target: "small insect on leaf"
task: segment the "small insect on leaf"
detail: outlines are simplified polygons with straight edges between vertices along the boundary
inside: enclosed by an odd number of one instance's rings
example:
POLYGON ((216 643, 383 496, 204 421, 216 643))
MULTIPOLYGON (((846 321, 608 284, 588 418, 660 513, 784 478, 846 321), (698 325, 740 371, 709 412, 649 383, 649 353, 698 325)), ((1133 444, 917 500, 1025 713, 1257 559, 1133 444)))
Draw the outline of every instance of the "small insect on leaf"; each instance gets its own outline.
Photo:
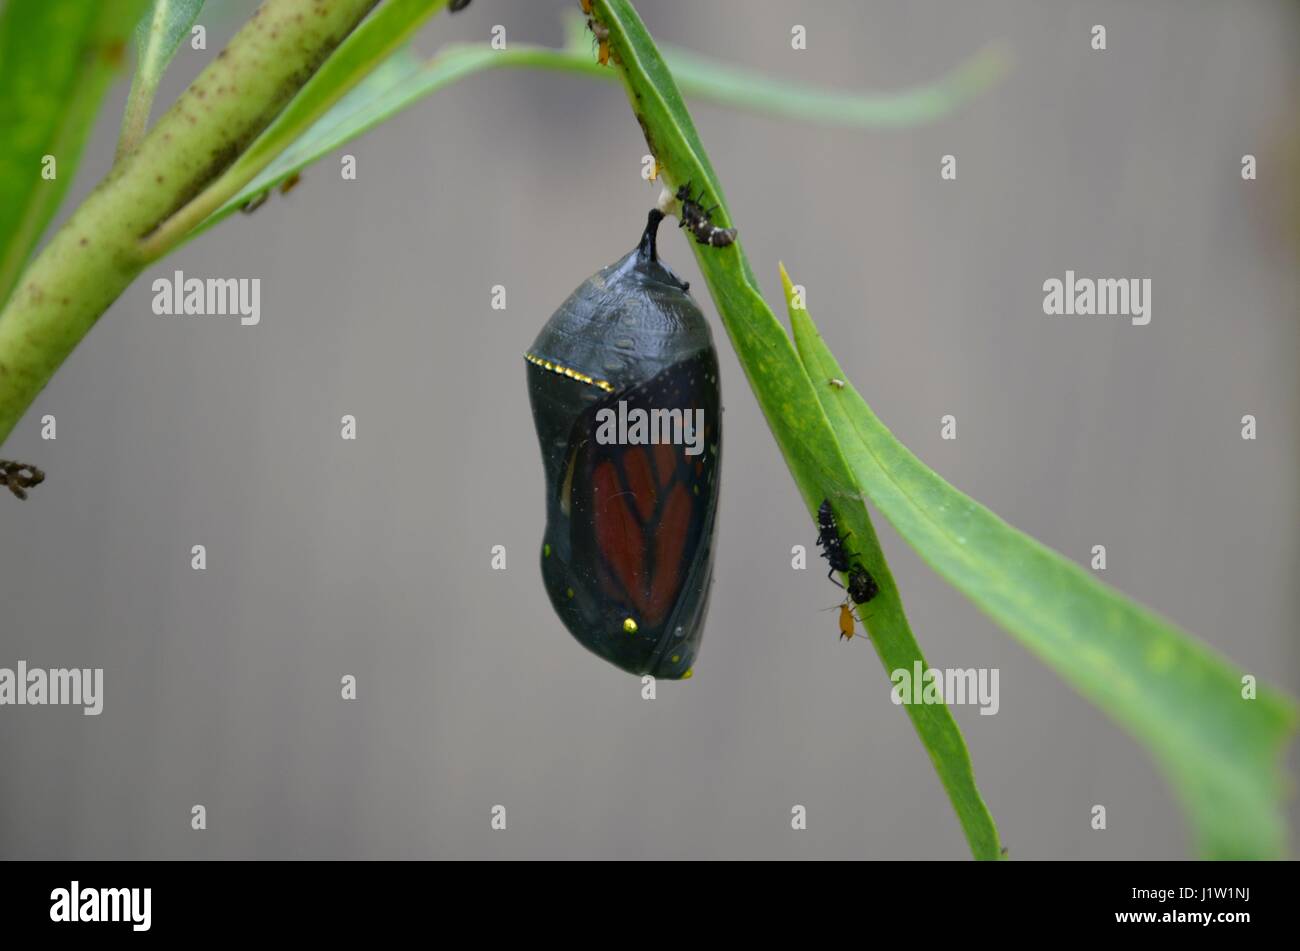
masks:
POLYGON ((853 565, 849 573, 848 593, 855 604, 864 604, 873 599, 879 591, 877 583, 868 571, 859 565, 853 565))
POLYGON ((822 549, 821 554, 829 563, 828 577, 839 586, 844 587, 833 576, 834 571, 849 572, 851 565, 829 499, 824 499, 818 508, 818 532, 817 545, 822 549))
POLYGON ((856 623, 862 623, 861 619, 854 613, 852 601, 846 597, 844 601, 823 610, 832 610, 839 609, 838 626, 841 640, 850 640, 856 636, 856 623))
POLYGON ((32 465, 6 460, 0 460, 0 487, 7 487, 13 495, 21 500, 26 500, 28 495, 26 490, 42 483, 46 475, 39 469, 32 465))
POLYGON ((840 605, 839 621, 840 637, 841 640, 851 640, 856 634, 855 619, 851 608, 847 602, 840 605))
POLYGON ((827 382, 831 386, 836 389, 843 389, 846 385, 846 381, 834 378, 830 378, 827 382))
POLYGON ((449 7, 449 12, 454 13, 461 11, 470 5, 471 0, 451 0, 449 7))
POLYGON ((269 188, 255 196, 240 206, 240 211, 245 214, 251 214, 264 205, 269 198, 270 194, 269 188))
POLYGON ((680 222, 679 227, 685 227, 693 234, 697 243, 721 248, 731 245, 738 234, 736 228, 725 228, 712 224, 712 213, 717 210, 717 205, 707 209, 701 204, 704 194, 702 190, 695 198, 691 197, 690 182, 678 188, 675 197, 681 202, 680 222))
POLYGON ((846 588, 833 576, 836 571, 847 573, 850 578, 846 590, 853 604, 864 604, 873 599, 879 591, 878 585, 868 570, 855 562, 845 544, 846 535, 842 537, 829 499, 824 499, 818 509, 818 532, 817 545, 822 549, 821 554, 829 563, 828 578, 841 588, 846 588))
POLYGON ((609 29, 589 15, 586 20, 586 26, 593 36, 593 43, 598 44, 598 63, 603 66, 608 65, 610 57, 609 29))
POLYGON ((301 181, 301 176, 299 172, 294 172, 280 184, 279 190, 281 195, 286 195, 298 185, 301 181))

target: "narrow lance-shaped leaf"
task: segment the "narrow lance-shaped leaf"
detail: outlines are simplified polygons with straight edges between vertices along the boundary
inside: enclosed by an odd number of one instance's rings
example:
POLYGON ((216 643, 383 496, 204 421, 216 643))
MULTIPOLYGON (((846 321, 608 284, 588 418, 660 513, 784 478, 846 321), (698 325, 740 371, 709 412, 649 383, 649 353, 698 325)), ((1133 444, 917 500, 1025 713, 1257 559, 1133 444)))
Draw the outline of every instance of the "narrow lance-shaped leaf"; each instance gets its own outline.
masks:
POLYGON ((410 39, 421 24, 446 5, 449 0, 387 0, 359 25, 307 81, 290 102, 222 174, 144 243, 146 256, 158 258, 190 236, 196 227, 218 210, 357 85, 410 39))
MULTIPOLYGON (((930 470, 891 434, 852 386, 820 390, 821 401, 859 486, 923 560, 1080 692, 1140 739, 1165 769, 1189 813, 1201 853, 1212 858, 1260 858, 1280 856, 1285 847, 1285 823, 1279 802, 1285 787, 1280 772, 1281 750, 1297 722, 1295 709, 1284 696, 1261 686, 1256 697, 1245 689, 1242 672, 1166 620, 1099 581, 1082 568, 1001 520, 930 470)), ((805 367, 813 378, 847 379, 804 309, 790 309, 796 342, 805 367)))
MULTIPOLYGON (((570 18, 567 43, 563 50, 515 43, 504 49, 493 49, 488 43, 450 44, 425 63, 406 48, 392 55, 300 136, 294 140, 190 235, 199 234, 238 208, 330 152, 434 92, 470 75, 492 69, 537 69, 566 72, 617 82, 618 73, 597 63, 583 17, 570 18)), ((985 89, 1005 72, 1008 58, 991 45, 937 81, 888 93, 850 93, 771 77, 715 62, 685 50, 665 48, 661 52, 681 90, 689 97, 721 103, 763 115, 867 128, 907 126, 939 118, 985 89)))
MULTIPOLYGON (((790 340, 757 290, 738 241, 723 249, 693 244, 699 265, 747 377, 811 515, 826 496, 834 499, 841 530, 852 534, 859 558, 875 578, 880 588, 863 617, 886 673, 899 669, 912 671, 915 663, 927 666, 904 615, 900 597, 846 463, 807 374, 803 370, 790 340)), ((626 0, 595 0, 596 14, 608 29, 633 110, 666 177, 674 183, 688 181, 705 190, 708 204, 723 202, 718 182, 667 67, 634 10, 626 0)), ((985 860, 1001 856, 997 829, 977 789, 968 750, 948 707, 941 704, 911 704, 905 708, 949 796, 974 856, 985 860)), ((717 216, 720 224, 731 223, 723 204, 717 216)), ((878 689, 891 690, 889 680, 880 679, 878 689)))
POLYGON ((113 74, 125 61, 126 39, 145 0, 107 0, 91 3, 81 0, 15 0, 0 7, 0 162, 0 307, 6 302, 19 276, 75 175, 84 143, 113 74))
POLYGON ((940 119, 999 80, 1007 70, 1008 58, 1000 46, 991 45, 977 52, 970 60, 933 82, 889 93, 854 93, 785 80, 753 70, 719 64, 685 49, 664 50, 664 58, 685 95, 781 118, 841 126, 876 128, 904 128, 940 119))
POLYGON ((137 25, 135 35, 137 63, 124 115, 117 155, 119 159, 137 144, 145 131, 158 85, 181 41, 194 24, 203 6, 204 0, 153 0, 151 7, 137 25))

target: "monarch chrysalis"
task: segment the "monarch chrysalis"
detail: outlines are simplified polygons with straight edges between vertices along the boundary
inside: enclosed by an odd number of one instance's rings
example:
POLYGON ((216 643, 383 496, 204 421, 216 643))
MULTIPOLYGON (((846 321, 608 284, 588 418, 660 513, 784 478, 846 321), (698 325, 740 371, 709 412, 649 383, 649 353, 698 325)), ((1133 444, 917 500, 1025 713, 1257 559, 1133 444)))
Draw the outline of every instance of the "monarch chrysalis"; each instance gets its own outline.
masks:
POLYGON ((707 322, 682 281, 657 259, 656 236, 663 213, 652 209, 638 248, 585 281, 551 317, 526 355, 530 401, 546 479, 547 518, 541 562, 544 583, 556 613, 576 639, 597 654, 629 672, 671 679, 688 678, 701 640, 710 586, 719 484, 721 417, 718 361, 707 322))

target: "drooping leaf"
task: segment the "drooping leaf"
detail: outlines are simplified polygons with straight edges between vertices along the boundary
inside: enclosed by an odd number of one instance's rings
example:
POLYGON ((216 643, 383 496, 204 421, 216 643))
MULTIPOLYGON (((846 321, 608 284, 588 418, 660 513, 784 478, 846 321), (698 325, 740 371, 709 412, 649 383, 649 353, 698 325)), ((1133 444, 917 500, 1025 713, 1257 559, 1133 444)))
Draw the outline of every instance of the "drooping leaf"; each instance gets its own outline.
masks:
MULTIPOLYGON (((1270 858, 1284 852, 1286 837, 1281 801, 1285 786, 1279 769, 1283 746, 1296 727, 1296 709, 1283 695, 1261 686, 1256 698, 1246 699, 1241 671, 1165 619, 1097 580, 1081 567, 1018 530, 941 479, 895 438, 852 386, 819 388, 820 399, 858 486, 923 560, 1071 685, 1143 742, 1164 768, 1190 817, 1200 851, 1208 858, 1270 858)), ((794 336, 805 368, 812 379, 847 379, 805 310, 790 307, 794 336)), ((781 269, 788 295, 791 280, 781 269)))
POLYGON ((421 24, 447 4, 447 0, 388 0, 358 27, 323 65, 277 118, 238 159, 231 171, 233 176, 241 177, 246 169, 261 169, 303 135, 329 112, 344 96, 405 45, 421 24))
POLYGON ((718 103, 777 118, 863 128, 904 128, 940 119, 997 82, 1007 71, 1009 59, 1000 45, 989 45, 936 81, 888 93, 856 93, 786 80, 754 70, 720 64, 685 49, 669 48, 662 54, 684 95, 718 103))
MULTIPOLYGON (((335 149, 445 86, 478 72, 493 69, 539 69, 574 73, 616 82, 617 70, 600 65, 595 59, 582 17, 570 18, 569 38, 563 50, 517 43, 499 51, 486 44, 450 44, 425 63, 408 50, 400 50, 369 75, 311 127, 287 146, 202 225, 201 231, 335 149)), ((892 93, 857 94, 786 81, 715 62, 682 49, 663 49, 663 55, 682 90, 689 96, 771 116, 862 127, 899 127, 937 119, 992 85, 1006 69, 1007 56, 991 45, 938 81, 892 93)))
POLYGON ((449 0, 387 0, 356 27, 309 78, 291 101, 222 174, 145 242, 145 251, 152 258, 160 257, 248 200, 231 202, 280 155, 322 118, 341 100, 407 43, 419 26, 446 5, 449 0))

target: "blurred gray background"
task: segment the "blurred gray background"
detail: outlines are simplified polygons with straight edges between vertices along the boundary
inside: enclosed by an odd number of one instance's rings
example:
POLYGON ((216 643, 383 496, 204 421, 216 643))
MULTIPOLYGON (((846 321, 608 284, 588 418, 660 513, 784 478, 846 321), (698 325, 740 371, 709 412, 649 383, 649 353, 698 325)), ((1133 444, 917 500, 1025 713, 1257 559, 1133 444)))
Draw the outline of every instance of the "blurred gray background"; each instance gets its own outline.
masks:
MULTIPOLYGON (((950 805, 869 644, 836 642, 835 590, 821 570, 791 571, 790 548, 815 536, 680 234, 664 241, 663 256, 698 288, 720 347, 727 414, 716 585, 697 676, 643 702, 639 682, 580 648, 551 613, 536 562, 543 524, 543 476, 528 409, 522 350, 575 285, 632 247, 658 190, 638 177, 645 144, 618 85, 568 75, 516 72, 477 75, 429 98, 353 144, 360 179, 344 183, 334 154, 251 217, 236 216, 150 270, 117 302, 40 398, 4 449, 50 474, 26 505, 0 497, 0 665, 105 667, 105 713, 11 706, 0 712, 0 857, 716 857, 961 858, 970 855, 950 805), (262 326, 153 316, 149 282, 178 268, 193 277, 262 277, 262 326), (357 442, 339 439, 341 415, 359 418, 357 442), (39 439, 44 413, 58 416, 58 442, 39 439), (808 807, 808 831, 790 831, 792 804, 808 807), (207 545, 208 571, 190 570, 191 545, 207 545), (190 831, 192 804, 207 806, 208 831, 190 831), (359 700, 339 699, 342 675, 358 677, 359 700), (506 311, 489 308, 491 285, 508 287, 506 311), (508 547, 508 571, 489 569, 495 544, 508 547), (490 809, 507 806, 508 830, 490 830, 490 809)), ((778 259, 808 288, 810 310, 856 384, 897 435, 946 478, 1019 527, 1082 563, 1096 543, 1108 546, 1107 581, 1175 620, 1261 678, 1297 693, 1297 323, 1293 196, 1298 11, 1294 3, 1104 3, 667 0, 639 4, 655 37, 731 62, 847 90, 889 90, 933 79, 992 40, 1003 39, 1015 62, 1003 83, 943 121, 911 130, 826 129, 691 103, 764 293, 779 305, 778 259), (1152 324, 1044 317, 1041 283, 1070 267, 1083 275, 1153 279, 1152 324), (1109 51, 1089 51, 1091 24, 1107 25, 1109 51), (958 181, 939 181, 942 154, 958 156, 958 181), (1259 156, 1259 181, 1239 178, 1244 152, 1259 156), (958 416, 958 441, 939 439, 940 416, 958 416), (1244 413, 1259 418, 1257 442, 1238 438, 1244 413), (807 26, 808 51, 790 50, 794 22, 807 26)), ((956 708, 984 795, 1014 858, 1171 858, 1191 855, 1189 836, 1171 791, 1140 747, 932 573, 876 514, 913 628, 934 665, 1001 669, 1001 712, 956 708), (1109 829, 1089 829, 1092 804, 1107 805, 1109 829)), ((416 45, 485 39, 499 22, 512 40, 559 44, 566 1, 477 0, 464 15, 435 18, 416 45)), ((230 37, 252 2, 210 3, 208 51, 181 50, 160 103, 166 105, 230 37)), ((75 202, 109 169, 126 83, 104 112, 70 197, 75 202)))

